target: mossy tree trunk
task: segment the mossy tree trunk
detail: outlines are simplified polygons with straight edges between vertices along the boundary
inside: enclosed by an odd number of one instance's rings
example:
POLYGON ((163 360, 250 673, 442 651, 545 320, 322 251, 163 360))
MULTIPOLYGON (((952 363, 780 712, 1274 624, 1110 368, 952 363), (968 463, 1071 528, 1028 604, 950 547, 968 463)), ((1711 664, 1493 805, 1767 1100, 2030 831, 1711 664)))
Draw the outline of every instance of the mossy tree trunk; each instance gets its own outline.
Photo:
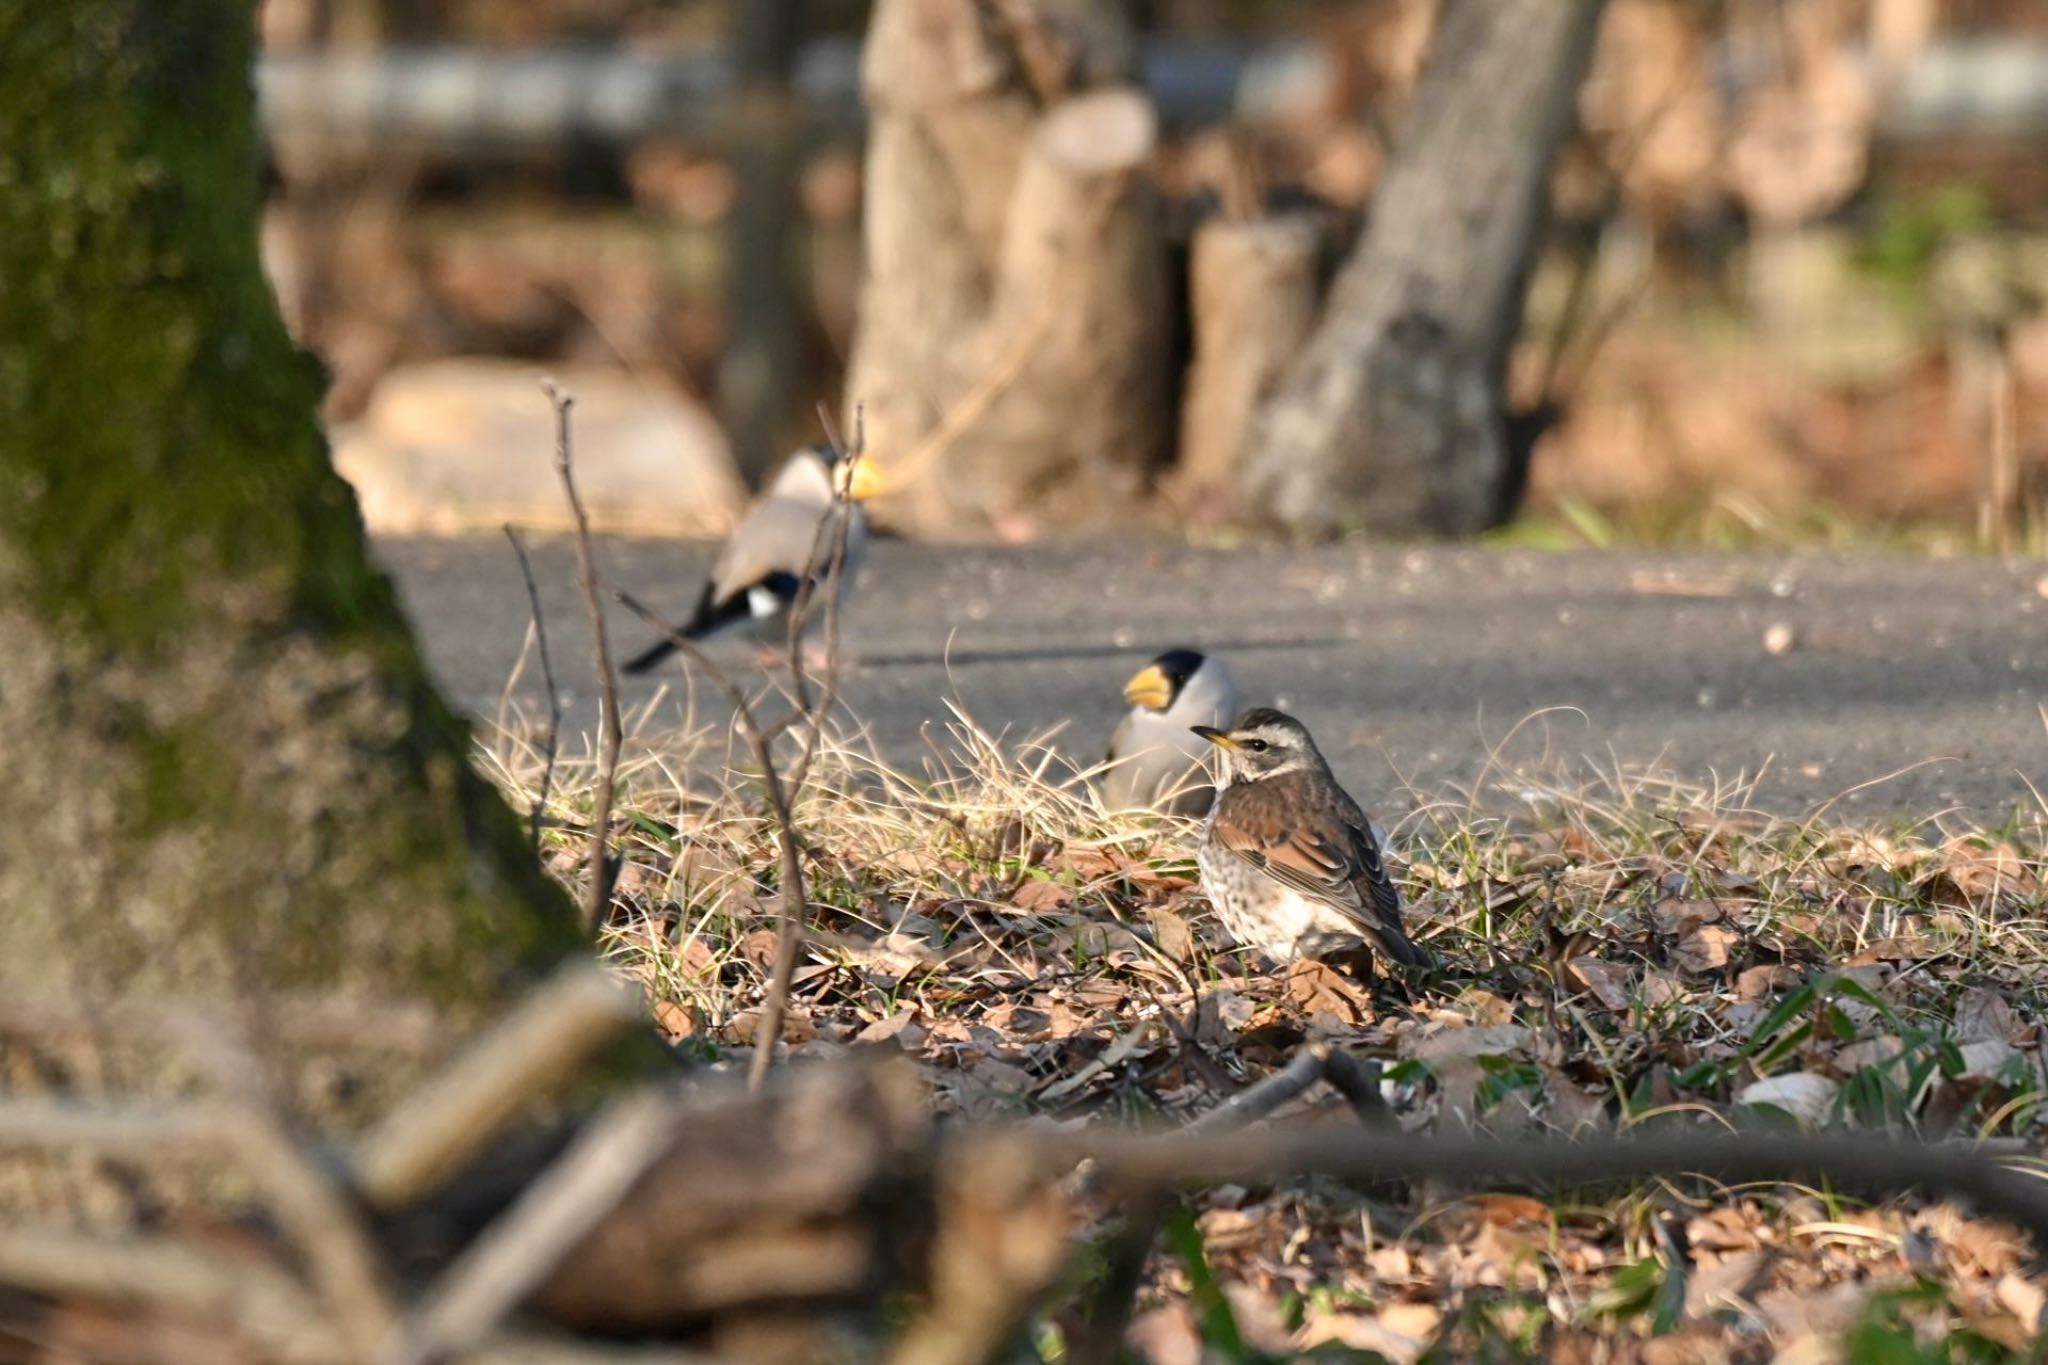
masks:
POLYGON ((252 0, 69 0, 0 5, 0 775, 0 992, 151 992, 224 999, 282 990, 423 999, 470 1018, 579 940, 566 900, 539 875, 510 810, 467 766, 467 730, 434 692, 386 578, 369 564, 353 494, 333 472, 314 416, 323 378, 283 330, 257 259, 258 157, 252 112, 252 0))

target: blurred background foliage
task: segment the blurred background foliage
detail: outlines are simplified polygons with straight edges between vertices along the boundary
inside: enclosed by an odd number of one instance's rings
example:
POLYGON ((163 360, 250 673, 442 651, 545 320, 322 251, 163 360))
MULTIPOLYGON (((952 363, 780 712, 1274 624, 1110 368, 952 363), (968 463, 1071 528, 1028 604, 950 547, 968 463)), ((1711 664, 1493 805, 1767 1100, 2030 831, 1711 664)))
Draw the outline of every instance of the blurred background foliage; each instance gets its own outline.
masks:
MULTIPOLYGON (((2035 0, 1610 0, 1572 139, 1553 178, 1554 217, 1509 379, 1517 405, 1556 398, 1565 414, 1535 450, 1522 518, 1499 534, 1533 543, 1907 541, 2041 550, 2048 481, 2048 58, 2048 11, 2035 0)), ((265 108, 274 155, 265 254, 291 324, 334 374, 326 412, 349 459, 466 417, 440 390, 481 382, 464 357, 619 371, 674 404, 717 411, 727 319, 725 224, 736 200, 730 149, 745 127, 671 116, 667 126, 579 128, 552 116, 548 82, 534 73, 530 100, 498 90, 496 124, 523 107, 525 126, 466 136, 459 127, 483 95, 441 92, 442 124, 420 137, 351 109, 326 67, 480 51, 535 60, 719 60, 732 8, 682 0, 264 0, 265 108)), ((1223 0, 1152 0, 1133 9, 1165 131, 1151 169, 1171 211, 1230 196, 1241 177, 1347 215, 1364 215, 1427 46, 1434 0, 1335 0, 1310 6, 1223 0)), ((806 3, 788 57, 805 101, 789 285, 800 295, 800 333, 786 434, 805 436, 816 401, 836 402, 855 317, 863 192, 856 67, 864 4, 806 3)), ((716 424, 702 422, 675 439, 716 445, 716 424)))

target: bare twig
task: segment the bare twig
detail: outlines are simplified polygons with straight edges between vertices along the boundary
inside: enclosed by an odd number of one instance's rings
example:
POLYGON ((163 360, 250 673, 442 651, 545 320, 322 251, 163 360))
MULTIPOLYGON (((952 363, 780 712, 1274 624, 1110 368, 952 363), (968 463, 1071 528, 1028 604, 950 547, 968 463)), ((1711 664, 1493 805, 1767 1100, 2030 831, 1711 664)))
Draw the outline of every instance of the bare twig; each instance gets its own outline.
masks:
POLYGON ((562 707, 552 665, 542 606, 530 560, 524 545, 514 528, 508 523, 502 528, 515 554, 528 597, 544 686, 547 694, 548 719, 543 738, 543 769, 531 813, 531 835, 535 856, 539 857, 543 823, 557 761, 562 707))
MULTIPOLYGON (((70 1231, 12 1224, 0 1227, 0 1284, 57 1299, 78 1298, 144 1311, 163 1311, 185 1320, 221 1323, 245 1336, 279 1365, 350 1365, 341 1340, 321 1318, 317 1306, 288 1274, 261 1259, 227 1254, 195 1243, 157 1236, 97 1236, 70 1231)), ((714 1358, 673 1347, 601 1347, 578 1341, 520 1334, 493 1334, 458 1357, 459 1365, 716 1365, 714 1358)))
POLYGON ((391 1294, 381 1278, 379 1257, 356 1209, 336 1185, 281 1129, 258 1113, 232 1112, 225 1120, 241 1166, 264 1193, 267 1206, 304 1257, 312 1279, 326 1305, 337 1335, 348 1344, 351 1358, 366 1364, 379 1360, 391 1339, 398 1318, 391 1294))
POLYGON ((600 966, 579 962, 562 970, 386 1115, 357 1145, 353 1165, 358 1190, 373 1207, 392 1208, 412 1201, 477 1152, 525 1105, 575 1072, 586 1059, 640 1020, 638 1005, 600 966))
MULTIPOLYGON (((815 707, 805 706, 807 724, 802 750, 786 782, 793 801, 802 790, 819 746, 824 726, 836 702, 840 671, 839 621, 852 513, 851 482, 854 464, 865 455, 864 407, 856 403, 854 441, 839 463, 840 476, 835 482, 833 500, 824 529, 829 531, 826 557, 829 588, 825 599, 825 664, 822 693, 815 707)), ((814 569, 807 570, 805 591, 799 605, 807 616, 811 605, 809 585, 816 578, 814 569)), ((793 666, 800 675, 803 671, 798 651, 792 651, 793 666)), ((812 553, 814 565, 820 550, 815 542, 812 553)), ((800 633, 803 622, 796 622, 795 629, 800 633)), ((793 970, 795 953, 789 955, 793 970)))
MULTIPOLYGON (((662 635, 720 688, 733 706, 737 722, 761 771, 761 782, 780 836, 780 858, 777 965, 787 955, 793 966, 808 905, 800 838, 795 826, 792 805, 773 756, 771 733, 764 728, 742 689, 691 640, 627 592, 618 591, 614 598, 662 635)), ((791 972, 775 971, 762 1006, 748 1081, 750 1090, 758 1090, 764 1082, 780 1034, 791 972)))
POLYGON ((1343 1096, 1360 1122, 1369 1129, 1392 1132, 1397 1126, 1396 1120, 1380 1089, 1380 1069, 1377 1061, 1362 1061, 1340 1048, 1332 1048, 1326 1063, 1324 1079, 1343 1096))
POLYGON ((672 1147, 679 1110, 673 1100, 642 1090, 614 1102, 581 1131, 572 1147, 522 1192, 517 1202, 486 1230, 434 1284, 407 1323, 404 1338, 394 1357, 398 1365, 422 1365, 461 1353, 485 1338, 544 1279, 591 1229, 614 1211, 635 1182, 672 1147))
POLYGON ((585 928, 594 931, 605 922, 610 901, 612 863, 609 856, 609 830, 619 754, 623 737, 616 679, 599 592, 588 517, 574 483, 570 414, 574 399, 548 379, 541 385, 554 409, 556 432, 556 468, 575 521, 580 584, 593 635, 594 658, 600 690, 600 763, 593 801, 587 889, 584 907, 585 928))
POLYGON ((1249 1125, 1264 1118, 1326 1078, 1333 1049, 1326 1041, 1303 1046, 1284 1067, 1236 1094, 1214 1109, 1187 1124, 1182 1131, 1186 1133, 1209 1133, 1249 1125))

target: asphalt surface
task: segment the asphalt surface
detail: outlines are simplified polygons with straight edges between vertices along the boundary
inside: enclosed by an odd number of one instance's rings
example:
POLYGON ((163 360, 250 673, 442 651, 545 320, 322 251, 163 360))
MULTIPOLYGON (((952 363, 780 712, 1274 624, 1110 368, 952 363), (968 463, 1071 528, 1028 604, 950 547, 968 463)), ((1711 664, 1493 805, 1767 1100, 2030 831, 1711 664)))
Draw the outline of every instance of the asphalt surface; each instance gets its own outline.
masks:
MULTIPOLYGON (((1792 815, 1838 797, 1842 815, 1958 815, 1987 822, 2041 811, 2028 783, 2048 789, 2048 562, 1861 556, 1575 553, 1349 546, 1204 550, 1162 544, 1058 543, 1004 547, 877 543, 847 605, 845 700, 893 760, 915 769, 957 702, 986 727, 1023 737, 1065 723, 1056 745, 1084 760, 1096 758, 1121 709, 1121 682, 1158 649, 1188 643, 1227 657, 1248 703, 1274 703, 1301 716, 1366 807, 1389 817, 1486 773, 1491 805, 1517 801, 1515 774, 1657 764, 1690 781, 1755 779, 1754 805, 1792 815)), ((495 716, 528 624, 527 598, 503 539, 380 541, 444 688, 483 720, 495 716)), ((570 542, 543 538, 532 547, 571 731, 594 729, 595 689, 570 542)), ((684 613, 713 549, 701 543, 605 540, 598 547, 603 573, 657 607, 684 613)), ((677 670, 626 682, 627 711, 672 690, 641 723, 656 728, 682 714, 677 670)), ((651 638, 623 609, 613 608, 612 634, 621 655, 651 638)), ((536 669, 514 694, 536 712, 544 703, 536 669)), ((754 667, 750 648, 722 648, 741 669, 754 667)))

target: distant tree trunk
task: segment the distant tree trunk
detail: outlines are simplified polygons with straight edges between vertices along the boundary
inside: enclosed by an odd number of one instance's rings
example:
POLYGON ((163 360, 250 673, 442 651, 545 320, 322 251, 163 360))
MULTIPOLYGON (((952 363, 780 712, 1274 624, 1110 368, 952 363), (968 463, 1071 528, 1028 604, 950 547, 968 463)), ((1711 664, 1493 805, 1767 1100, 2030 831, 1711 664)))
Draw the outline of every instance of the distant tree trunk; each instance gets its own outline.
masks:
POLYGON ((1541 238, 1552 160, 1573 119, 1575 93, 1589 61, 1601 0, 1445 0, 1425 69, 1386 176, 1370 201, 1368 227, 1335 284, 1325 315, 1259 420, 1245 469, 1245 494, 1253 507, 1292 529, 1321 535, 1358 527, 1384 533, 1454 535, 1475 532, 1505 517, 1505 492, 1514 482, 1504 435, 1503 384, 1508 354, 1520 328, 1527 277, 1541 238))
POLYGON ((788 453, 784 445, 793 431, 811 431, 816 419, 800 410, 801 286, 792 276, 799 110, 790 79, 802 27, 799 0, 733 0, 726 6, 731 35, 728 45, 738 83, 731 155, 737 194, 727 230, 726 302, 727 333, 718 369, 719 406, 737 465, 751 486, 762 487, 788 453))
POLYGON ((1244 457, 1261 403, 1273 392, 1315 324, 1322 226, 1310 215, 1298 213, 1242 220, 1220 215, 1203 222, 1193 235, 1189 260, 1189 287, 1193 355, 1184 386, 1179 455, 1170 486, 1173 500, 1190 523, 1207 526, 1237 520, 1244 457))
POLYGON ((68 0, 0 11, 0 586, 0 994, 135 991, 226 999, 282 990, 421 999, 472 1019, 535 969, 579 942, 567 901, 539 875, 510 810, 468 767, 466 729, 433 691, 387 579, 368 562, 354 497, 332 470, 315 417, 322 376, 290 343, 259 268, 250 0, 68 0))
POLYGON ((1139 176, 1157 136, 1149 101, 1127 85, 1133 55, 1115 6, 1093 0, 1030 0, 994 5, 968 0, 882 0, 875 6, 863 60, 863 87, 870 109, 860 322, 849 363, 846 398, 865 405, 870 446, 885 471, 900 471, 908 490, 877 505, 878 515, 899 527, 940 534, 1049 522, 1067 526, 1101 524, 1130 511, 1163 453, 1171 419, 1164 254, 1153 193, 1139 176))

